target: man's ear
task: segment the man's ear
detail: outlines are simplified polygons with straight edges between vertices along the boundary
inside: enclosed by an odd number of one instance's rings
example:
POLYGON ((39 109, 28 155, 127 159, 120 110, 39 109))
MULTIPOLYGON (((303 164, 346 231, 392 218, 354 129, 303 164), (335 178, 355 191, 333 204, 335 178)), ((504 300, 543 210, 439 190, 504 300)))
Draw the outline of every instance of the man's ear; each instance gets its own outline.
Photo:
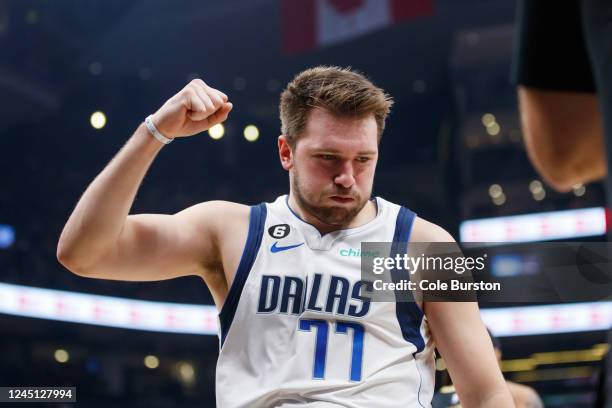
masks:
POLYGON ((283 168, 288 171, 293 167, 293 151, 289 144, 286 136, 281 134, 278 138, 278 148, 280 161, 283 168))

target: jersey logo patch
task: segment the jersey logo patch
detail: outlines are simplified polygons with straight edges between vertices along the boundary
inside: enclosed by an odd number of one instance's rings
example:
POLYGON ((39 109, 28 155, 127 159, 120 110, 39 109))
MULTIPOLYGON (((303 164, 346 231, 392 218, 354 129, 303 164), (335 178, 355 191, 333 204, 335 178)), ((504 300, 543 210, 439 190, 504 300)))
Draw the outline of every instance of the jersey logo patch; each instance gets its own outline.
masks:
POLYGON ((298 244, 286 246, 281 246, 283 247, 277 246, 278 242, 275 242, 271 247, 270 249, 272 253, 275 253, 291 249, 298 247, 304 244, 304 242, 298 244))
POLYGON ((271 226, 268 230, 268 232, 270 236, 277 239, 281 239, 286 237, 289 235, 290 231, 290 226, 287 224, 278 224, 271 226))

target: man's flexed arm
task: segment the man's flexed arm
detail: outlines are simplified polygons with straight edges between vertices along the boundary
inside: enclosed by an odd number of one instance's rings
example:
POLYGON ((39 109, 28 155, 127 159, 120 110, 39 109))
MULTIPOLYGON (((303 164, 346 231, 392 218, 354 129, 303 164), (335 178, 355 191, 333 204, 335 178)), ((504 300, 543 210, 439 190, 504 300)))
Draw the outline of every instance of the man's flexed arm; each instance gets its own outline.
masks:
MULTIPOLYGON (((128 216, 136 193, 151 163, 164 145, 153 137, 142 123, 121 150, 87 188, 63 229, 57 248, 57 256, 61 263, 75 273, 91 276, 97 270, 103 270, 103 259, 112 259, 116 266, 129 265, 136 259, 143 259, 143 251, 165 248, 167 256, 174 259, 177 268, 171 272, 178 276, 193 267, 176 245, 184 242, 186 234, 194 233, 195 228, 180 228, 190 223, 190 217, 199 212, 210 212, 212 206, 206 206, 172 216, 156 215, 146 215, 128 216), (118 247, 122 241, 125 245, 118 247), (187 266, 181 267, 182 262, 187 266)), ((196 79, 167 101, 152 117, 153 123, 162 134, 169 138, 190 136, 206 130, 216 124, 224 121, 232 107, 225 94, 206 85, 203 81, 196 79)), ((173 276, 135 276, 119 273, 114 279, 139 280, 152 280, 168 278, 173 276)))

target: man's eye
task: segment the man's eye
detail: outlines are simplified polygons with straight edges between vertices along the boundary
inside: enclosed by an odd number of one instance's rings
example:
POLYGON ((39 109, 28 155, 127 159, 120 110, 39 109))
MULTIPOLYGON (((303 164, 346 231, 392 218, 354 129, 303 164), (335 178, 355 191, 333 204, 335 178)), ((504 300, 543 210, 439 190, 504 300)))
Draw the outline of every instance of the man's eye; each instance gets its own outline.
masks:
POLYGON ((358 162, 365 163, 369 161, 371 159, 368 157, 358 157, 357 160, 358 162))
POLYGON ((324 160, 331 160, 335 159, 335 156, 326 154, 323 154, 318 156, 324 160))

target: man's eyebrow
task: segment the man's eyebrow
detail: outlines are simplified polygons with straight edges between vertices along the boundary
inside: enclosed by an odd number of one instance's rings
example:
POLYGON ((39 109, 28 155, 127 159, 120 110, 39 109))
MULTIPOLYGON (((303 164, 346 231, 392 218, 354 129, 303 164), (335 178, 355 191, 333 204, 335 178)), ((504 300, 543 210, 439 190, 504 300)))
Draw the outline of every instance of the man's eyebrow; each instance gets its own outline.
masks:
MULTIPOLYGON (((316 153, 320 154, 322 153, 337 154, 342 154, 346 152, 334 149, 316 148, 312 150, 316 153)), ((357 152, 357 155, 376 155, 378 151, 372 150, 365 150, 367 151, 363 151, 357 152)))

